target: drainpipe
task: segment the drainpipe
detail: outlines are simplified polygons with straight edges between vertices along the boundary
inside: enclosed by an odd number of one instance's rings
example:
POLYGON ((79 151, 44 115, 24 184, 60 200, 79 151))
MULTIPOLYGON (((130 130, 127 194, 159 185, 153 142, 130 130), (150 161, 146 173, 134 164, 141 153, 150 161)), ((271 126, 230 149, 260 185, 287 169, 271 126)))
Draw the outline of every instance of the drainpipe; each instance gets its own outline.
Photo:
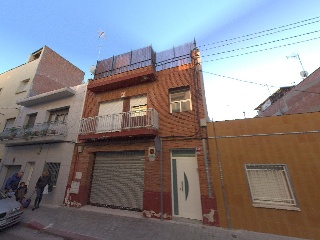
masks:
POLYGON ((162 145, 162 138, 160 138, 160 204, 161 220, 163 220, 163 162, 162 145))
POLYGON ((217 141, 216 130, 214 126, 214 122, 212 120, 214 135, 215 143, 217 155, 219 169, 221 184, 221 188, 222 188, 224 204, 226 212, 227 223, 228 229, 232 229, 231 221, 228 206, 227 199, 225 189, 223 174, 221 160, 220 154, 217 141))
POLYGON ((213 197, 212 196, 212 191, 210 181, 210 177, 208 164, 207 151, 205 139, 202 139, 203 151, 204 155, 204 159, 206 174, 207 181, 208 193, 209 198, 213 197))

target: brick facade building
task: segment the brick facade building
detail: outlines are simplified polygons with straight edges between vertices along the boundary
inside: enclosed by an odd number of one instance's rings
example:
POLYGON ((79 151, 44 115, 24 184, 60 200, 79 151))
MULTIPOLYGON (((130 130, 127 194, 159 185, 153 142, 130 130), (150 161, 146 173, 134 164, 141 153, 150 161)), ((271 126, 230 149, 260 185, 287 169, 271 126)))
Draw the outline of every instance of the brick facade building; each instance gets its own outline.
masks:
POLYGON ((320 68, 316 70, 297 85, 295 86, 285 87, 281 88, 266 100, 258 106, 255 110, 258 110, 258 117, 274 116, 287 114, 291 114, 311 112, 315 112, 320 111, 320 68))
POLYGON ((174 217, 181 217, 202 220, 205 224, 215 225, 219 224, 212 184, 210 177, 210 162, 206 155, 206 133, 205 122, 207 118, 204 91, 200 67, 197 63, 199 53, 194 44, 188 44, 163 52, 155 53, 151 47, 140 49, 98 62, 94 79, 89 82, 79 136, 79 142, 75 148, 65 200, 65 205, 78 207, 88 204, 107 207, 142 211, 146 217, 170 219, 174 217))

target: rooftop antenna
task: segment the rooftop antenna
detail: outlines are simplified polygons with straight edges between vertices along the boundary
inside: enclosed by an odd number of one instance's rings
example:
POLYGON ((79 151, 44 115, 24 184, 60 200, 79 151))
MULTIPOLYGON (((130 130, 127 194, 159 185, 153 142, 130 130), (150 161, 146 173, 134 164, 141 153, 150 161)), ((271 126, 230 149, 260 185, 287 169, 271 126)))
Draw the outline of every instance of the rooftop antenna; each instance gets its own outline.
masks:
MULTIPOLYGON (((98 54, 97 59, 97 63, 98 61, 100 56, 102 45, 102 40, 106 38, 106 35, 104 31, 99 30, 98 33, 98 39, 100 43, 99 46, 98 54)), ((96 65, 91 65, 90 67, 90 71, 92 75, 95 75, 96 65)))
POLYGON ((106 35, 104 31, 99 30, 98 33, 98 38, 100 42, 98 54, 97 61, 98 61, 100 56, 102 45, 102 40, 106 38, 106 35))
POLYGON ((292 58, 298 59, 300 63, 302 70, 300 73, 300 75, 302 78, 306 78, 308 76, 308 72, 306 71, 305 70, 303 66, 302 62, 299 56, 299 54, 295 53, 291 54, 290 56, 286 56, 287 59, 292 58))

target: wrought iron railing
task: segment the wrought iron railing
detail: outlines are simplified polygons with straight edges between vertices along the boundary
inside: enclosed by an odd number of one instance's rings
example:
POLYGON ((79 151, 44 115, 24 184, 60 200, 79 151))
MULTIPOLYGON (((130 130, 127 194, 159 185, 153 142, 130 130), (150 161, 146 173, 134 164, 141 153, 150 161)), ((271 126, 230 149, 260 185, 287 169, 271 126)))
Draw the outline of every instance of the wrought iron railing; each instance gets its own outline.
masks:
POLYGON ((46 136, 59 135, 66 136, 67 132, 67 127, 66 123, 58 122, 48 122, 50 123, 45 122, 47 123, 36 124, 31 127, 23 126, 25 127, 14 127, 6 129, 2 132, 0 134, 0 141, 6 140, 21 139, 27 139, 25 140, 31 139, 37 137, 42 137, 46 136))
POLYGON ((135 129, 140 128, 149 128, 158 129, 158 112, 153 109, 149 109, 145 110, 137 111, 124 112, 116 114, 105 115, 86 118, 82 118, 80 125, 80 130, 79 134, 82 135, 93 133, 114 132, 125 130, 135 129))

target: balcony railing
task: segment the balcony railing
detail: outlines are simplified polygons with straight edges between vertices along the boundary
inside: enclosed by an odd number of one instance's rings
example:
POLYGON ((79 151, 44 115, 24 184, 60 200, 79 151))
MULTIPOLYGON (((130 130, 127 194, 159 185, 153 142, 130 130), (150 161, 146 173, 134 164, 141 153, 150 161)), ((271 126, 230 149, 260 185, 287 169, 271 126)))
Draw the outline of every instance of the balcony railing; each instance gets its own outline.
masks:
POLYGON ((20 139, 29 140, 35 138, 49 136, 57 135, 60 136, 66 136, 67 132, 67 128, 66 123, 56 122, 49 122, 51 123, 47 123, 35 124, 34 126, 30 127, 15 127, 7 129, 0 133, 0 141, 4 141, 20 139))
POLYGON ((79 135, 91 134, 110 132, 117 132, 142 128, 158 129, 158 113, 153 109, 147 109, 147 110, 124 112, 116 114, 107 115, 91 117, 82 119, 81 122, 79 135))

